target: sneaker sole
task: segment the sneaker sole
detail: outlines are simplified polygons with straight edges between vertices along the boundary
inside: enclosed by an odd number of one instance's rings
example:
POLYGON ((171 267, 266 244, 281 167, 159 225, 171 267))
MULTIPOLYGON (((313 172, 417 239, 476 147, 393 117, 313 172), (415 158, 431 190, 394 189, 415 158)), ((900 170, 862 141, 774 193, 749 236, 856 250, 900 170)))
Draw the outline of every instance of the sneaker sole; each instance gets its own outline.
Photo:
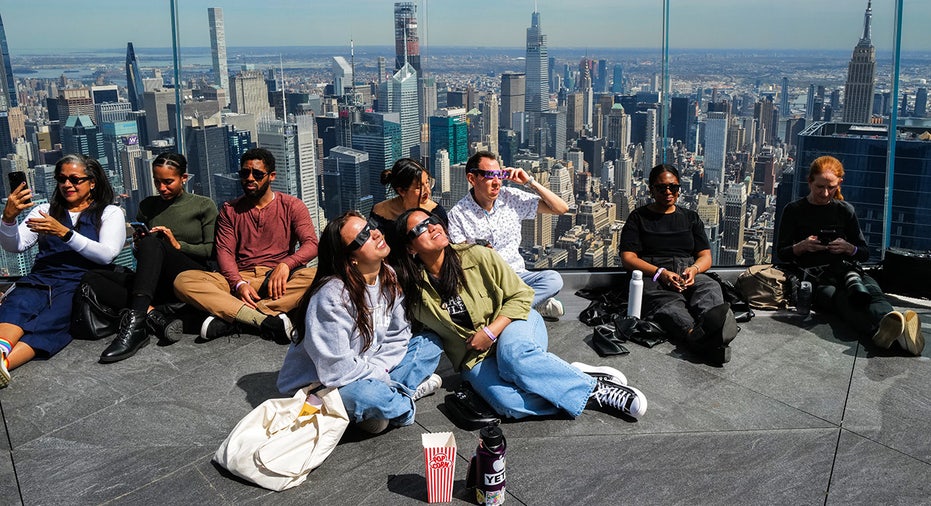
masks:
POLYGON ((872 338, 872 342, 877 346, 884 349, 889 349, 891 345, 905 330, 905 318, 901 313, 893 312, 884 316, 880 321, 879 328, 872 338))
POLYGON ((357 423, 356 426, 361 431, 371 434, 379 434, 385 431, 388 427, 390 421, 383 419, 378 419, 370 418, 357 423))
POLYGON ((172 343, 178 342, 183 336, 183 321, 179 319, 176 319, 169 322, 165 327, 163 335, 164 339, 172 343))
POLYGON ((625 386, 628 384, 626 376, 618 370, 609 366, 593 366, 579 362, 572 362, 570 365, 580 370, 584 373, 591 375, 598 374, 616 378, 617 382, 625 386))
POLYGON ((908 352, 916 356, 920 356, 923 351, 925 343, 921 330, 920 318, 916 312, 910 310, 905 312, 905 327, 903 335, 906 345, 905 347, 908 352))
POLYGON ((207 330, 210 324, 216 317, 212 316, 208 316, 203 322, 200 329, 199 334, 200 338, 204 340, 209 340, 206 335, 207 334, 207 330))
POLYGON ((10 373, 7 369, 0 366, 0 388, 4 388, 8 386, 11 381, 11 377, 10 373))
POLYGON ((637 413, 628 412, 628 415, 636 419, 640 418, 646 413, 648 405, 647 399, 643 393, 638 389, 634 387, 625 385, 625 388, 629 389, 634 392, 636 396, 639 401, 639 409, 637 413))

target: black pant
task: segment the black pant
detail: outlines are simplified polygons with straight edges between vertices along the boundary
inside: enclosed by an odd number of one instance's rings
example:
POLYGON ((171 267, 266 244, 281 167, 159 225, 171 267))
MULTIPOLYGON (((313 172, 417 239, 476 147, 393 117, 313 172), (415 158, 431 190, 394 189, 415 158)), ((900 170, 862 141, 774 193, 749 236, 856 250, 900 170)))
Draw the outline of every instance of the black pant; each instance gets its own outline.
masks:
POLYGON ((139 311, 146 311, 149 305, 177 302, 172 284, 179 273, 189 270, 206 270, 206 264, 194 259, 174 248, 166 241, 153 234, 139 240, 136 245, 137 269, 135 273, 100 270, 89 271, 83 279, 92 286, 100 303, 115 308, 129 308, 139 311))
MULTIPOLYGON (((644 314, 662 327, 673 340, 685 340, 696 323, 697 319, 711 308, 724 303, 723 295, 717 282, 705 274, 696 274, 694 284, 682 293, 668 288, 652 280, 648 273, 644 273, 643 302, 644 314)), ((645 260, 653 264, 682 273, 686 267, 695 263, 693 258, 644 257, 645 260)))
POLYGON ((877 330, 880 320, 895 309, 888 300, 876 281, 870 276, 862 274, 862 281, 870 295, 870 300, 866 306, 856 307, 850 302, 850 297, 844 283, 839 280, 827 280, 820 283, 815 290, 814 295, 815 306, 821 310, 839 315, 858 332, 858 337, 870 337, 877 330))

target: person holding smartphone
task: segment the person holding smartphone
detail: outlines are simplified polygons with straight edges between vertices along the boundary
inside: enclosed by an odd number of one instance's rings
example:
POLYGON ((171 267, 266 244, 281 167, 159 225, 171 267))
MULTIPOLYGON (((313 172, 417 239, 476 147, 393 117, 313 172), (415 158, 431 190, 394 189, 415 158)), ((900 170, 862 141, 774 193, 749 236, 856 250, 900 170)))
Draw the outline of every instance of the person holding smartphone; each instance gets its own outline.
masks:
POLYGON ((634 210, 626 221, 621 233, 619 251, 625 270, 640 270, 643 274, 643 305, 645 318, 654 321, 668 333, 672 339, 684 344, 693 351, 701 355, 712 365, 720 366, 730 360, 729 342, 737 335, 737 324, 729 305, 725 302, 719 284, 703 273, 712 267, 712 255, 702 220, 695 212, 676 205, 681 189, 678 170, 672 165, 663 164, 653 167, 649 175, 649 186, 654 202, 634 210))
POLYGON ((822 310, 839 314, 863 336, 872 336, 871 340, 878 347, 888 349, 895 343, 913 355, 921 355, 924 345, 919 316, 915 311, 896 311, 873 278, 860 271, 856 262, 869 260, 870 251, 860 227, 853 206, 844 200, 841 190, 845 169, 839 159, 823 155, 812 162, 808 176, 809 194, 784 208, 777 237, 777 250, 780 260, 790 262, 799 267, 818 272, 813 301, 816 307, 822 310))
POLYGON ((0 305, 0 388, 7 386, 11 380, 10 371, 36 357, 49 359, 73 340, 70 331, 72 299, 83 275, 89 270, 110 264, 121 251, 126 237, 124 215, 120 208, 112 204, 115 194, 98 160, 70 153, 58 161, 54 170, 55 187, 49 203, 37 205, 32 201, 32 193, 23 182, 13 189, 3 209, 0 225, 0 246, 11 252, 23 252, 36 245, 40 248, 31 271, 19 280, 0 305), (25 220, 17 225, 17 217, 31 207, 25 220))
POLYGON ((137 265, 135 274, 109 271, 93 271, 84 278, 94 289, 99 301, 112 307, 124 308, 117 335, 100 357, 100 363, 111 363, 129 358, 150 341, 150 334, 173 342, 179 339, 183 331, 181 320, 171 318, 155 307, 170 303, 177 303, 173 287, 174 278, 183 271, 206 269, 208 260, 213 256, 215 223, 218 213, 216 205, 209 198, 185 192, 184 186, 188 178, 185 156, 175 153, 162 153, 152 162, 152 176, 158 195, 148 197, 141 201, 133 228, 133 244, 137 265))

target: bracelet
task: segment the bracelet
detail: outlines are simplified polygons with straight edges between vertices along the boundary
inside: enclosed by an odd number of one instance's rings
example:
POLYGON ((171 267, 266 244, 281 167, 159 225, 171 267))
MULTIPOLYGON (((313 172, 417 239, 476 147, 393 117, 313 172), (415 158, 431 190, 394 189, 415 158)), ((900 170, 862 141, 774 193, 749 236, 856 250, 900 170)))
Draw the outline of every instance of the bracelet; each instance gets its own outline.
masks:
POLYGON ((851 255, 851 256, 855 256, 856 255, 858 251, 858 247, 856 245, 853 252, 851 255))
POLYGON ((64 242, 68 242, 70 241, 74 234, 74 233, 73 229, 69 229, 60 239, 64 242))
POLYGON ((235 285, 233 290, 235 291, 238 290, 239 287, 244 284, 247 284, 247 281, 243 280, 239 280, 235 285))
POLYGON ((535 182, 535 178, 531 175, 528 175, 528 179, 526 183, 524 183, 524 186, 528 188, 532 188, 532 184, 535 182))
POLYGON ((485 333, 493 343, 495 343, 497 339, 497 338, 487 326, 483 326, 483 328, 482 328, 485 333))
POLYGON ((658 282, 660 275, 665 269, 666 268, 661 267, 659 268, 658 268, 654 275, 652 279, 654 282, 658 282))
POLYGON ((689 267, 696 269, 696 274, 698 274, 702 272, 700 267, 696 264, 694 264, 689 267))

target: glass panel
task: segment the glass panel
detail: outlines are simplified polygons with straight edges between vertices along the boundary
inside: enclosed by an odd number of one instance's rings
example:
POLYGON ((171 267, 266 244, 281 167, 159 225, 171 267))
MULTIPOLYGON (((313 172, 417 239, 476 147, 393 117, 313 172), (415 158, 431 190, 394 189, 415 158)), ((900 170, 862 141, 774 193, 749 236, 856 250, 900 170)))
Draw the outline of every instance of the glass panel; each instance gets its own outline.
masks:
POLYGON ((782 207, 808 194, 807 168, 817 156, 829 154, 841 159, 846 169, 842 195, 855 206, 876 261, 881 253, 886 164, 886 128, 892 111, 894 2, 783 2, 752 0, 720 9, 709 9, 707 4, 670 0, 671 135, 679 147, 676 157, 690 188, 681 200, 701 213, 710 237, 715 265, 739 265, 769 262, 782 207))

